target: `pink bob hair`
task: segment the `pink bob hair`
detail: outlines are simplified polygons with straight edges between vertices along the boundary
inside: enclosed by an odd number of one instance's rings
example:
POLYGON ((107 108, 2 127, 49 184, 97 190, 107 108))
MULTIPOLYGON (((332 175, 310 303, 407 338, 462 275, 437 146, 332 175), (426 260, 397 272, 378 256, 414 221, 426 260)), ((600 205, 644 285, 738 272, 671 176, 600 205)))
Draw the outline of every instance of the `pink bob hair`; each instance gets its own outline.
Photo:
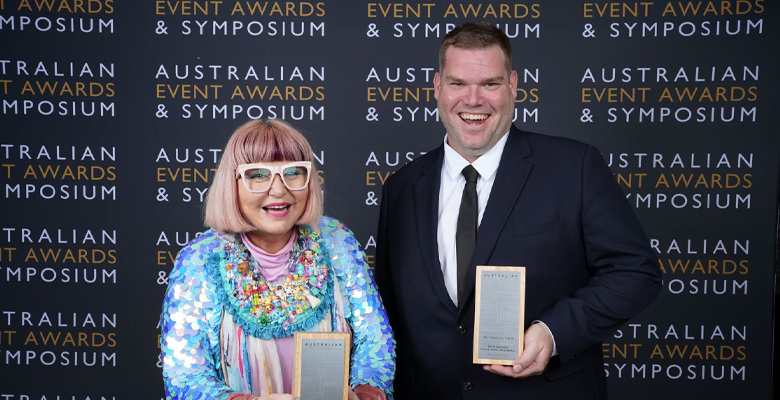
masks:
POLYGON ((234 131, 226 145, 213 180, 206 197, 204 209, 204 221, 205 225, 216 230, 228 233, 250 232, 257 229, 246 220, 240 211, 237 186, 236 168, 241 164, 264 162, 293 161, 312 161, 311 175, 308 186, 308 197, 306 208, 297 224, 316 226, 323 213, 323 195, 318 173, 313 161, 313 150, 303 135, 286 122, 274 118, 274 120, 255 120, 245 123, 234 131))

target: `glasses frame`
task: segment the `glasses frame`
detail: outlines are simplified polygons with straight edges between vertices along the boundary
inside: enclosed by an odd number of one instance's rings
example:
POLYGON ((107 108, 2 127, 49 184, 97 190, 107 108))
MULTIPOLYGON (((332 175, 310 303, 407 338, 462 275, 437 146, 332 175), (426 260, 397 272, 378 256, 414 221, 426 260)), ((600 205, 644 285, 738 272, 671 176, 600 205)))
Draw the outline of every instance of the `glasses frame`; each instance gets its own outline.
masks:
POLYGON ((312 161, 300 161, 298 162, 292 162, 281 165, 273 166, 263 163, 240 164, 236 169, 236 179, 241 179, 246 189, 251 193, 265 193, 269 191, 273 185, 276 175, 279 175, 281 181, 286 188, 291 191, 298 191, 308 188, 309 181, 311 178, 312 161), (256 168, 264 168, 270 170, 271 174, 271 179, 267 189, 263 190, 252 190, 244 173, 248 170, 256 168), (290 188, 283 178, 283 170, 290 167, 305 167, 307 171, 307 179, 302 188, 290 188))

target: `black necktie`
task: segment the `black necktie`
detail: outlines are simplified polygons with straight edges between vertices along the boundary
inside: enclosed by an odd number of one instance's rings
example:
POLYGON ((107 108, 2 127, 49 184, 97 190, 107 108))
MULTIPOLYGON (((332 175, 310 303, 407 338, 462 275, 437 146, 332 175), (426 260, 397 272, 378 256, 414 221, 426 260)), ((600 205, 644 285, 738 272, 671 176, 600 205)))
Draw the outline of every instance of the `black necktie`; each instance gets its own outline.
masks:
POLYGON ((457 266, 457 277, 458 303, 462 304, 464 300, 464 290, 467 274, 472 260, 477 238, 478 204, 476 185, 479 174, 472 165, 468 165, 462 171, 466 181, 463 191, 457 223, 456 240, 457 266))

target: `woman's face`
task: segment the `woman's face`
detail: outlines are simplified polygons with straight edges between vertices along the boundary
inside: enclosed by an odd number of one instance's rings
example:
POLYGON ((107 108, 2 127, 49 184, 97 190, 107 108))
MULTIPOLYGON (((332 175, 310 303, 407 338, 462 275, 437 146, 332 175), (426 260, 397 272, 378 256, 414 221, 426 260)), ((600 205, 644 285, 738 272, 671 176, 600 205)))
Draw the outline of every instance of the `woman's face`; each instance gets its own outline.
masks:
MULTIPOLYGON (((241 178, 236 179, 240 209, 243 215, 257 230, 246 234, 253 243, 268 252, 275 253, 285 245, 293 229, 305 210, 309 193, 309 187, 299 190, 289 190, 284 184, 279 175, 273 175, 270 190, 263 193, 255 193, 249 192, 241 178)), ((289 161, 262 163, 271 166, 280 166, 290 162, 289 161)))

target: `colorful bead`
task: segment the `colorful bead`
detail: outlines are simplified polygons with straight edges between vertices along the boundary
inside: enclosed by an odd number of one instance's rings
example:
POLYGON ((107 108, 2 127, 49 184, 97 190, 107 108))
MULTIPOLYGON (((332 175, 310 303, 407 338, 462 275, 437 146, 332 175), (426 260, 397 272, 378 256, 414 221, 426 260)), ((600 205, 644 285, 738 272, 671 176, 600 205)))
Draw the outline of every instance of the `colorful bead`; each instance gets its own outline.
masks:
MULTIPOLYGON (((304 226, 299 230, 296 242, 290 254, 289 272, 281 283, 269 285, 263 280, 260 266, 256 263, 243 243, 239 241, 231 245, 225 245, 223 253, 224 271, 214 278, 223 282, 224 291, 231 293, 230 301, 234 302, 239 324, 244 319, 261 323, 264 328, 273 329, 280 327, 285 331, 290 330, 290 323, 294 324, 319 314, 316 309, 322 302, 322 297, 327 295, 327 287, 329 279, 328 266, 318 243, 321 239, 320 234, 304 226), (295 307, 296 292, 298 300, 304 300, 308 303, 301 307, 295 307), (304 291, 313 295, 305 297, 300 296, 304 291), (233 271, 234 265, 238 265, 238 275, 233 271), (255 263, 252 269, 250 263, 255 263)), ((276 330, 270 336, 277 337, 276 330)), ((283 335, 290 334, 284 331, 283 335)))

